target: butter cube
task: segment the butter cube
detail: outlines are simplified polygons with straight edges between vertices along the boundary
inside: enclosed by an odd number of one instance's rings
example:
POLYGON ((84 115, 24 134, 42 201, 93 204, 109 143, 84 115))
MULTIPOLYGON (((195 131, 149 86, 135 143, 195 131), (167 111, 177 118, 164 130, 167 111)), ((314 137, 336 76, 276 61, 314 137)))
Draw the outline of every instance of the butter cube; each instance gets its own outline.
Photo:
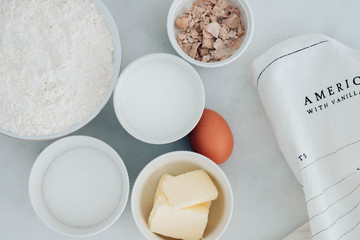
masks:
POLYGON ((217 198, 218 194, 216 187, 207 173, 203 170, 196 170, 175 177, 169 178, 163 181, 162 185, 162 189, 170 204, 176 208, 185 208, 189 207, 206 202, 214 200, 217 198))
POLYGON ((149 218, 149 227, 151 231, 169 237, 187 240, 197 240, 201 239, 205 230, 207 223, 208 219, 209 207, 205 204, 201 204, 187 208, 174 208, 169 202, 164 194, 160 194, 155 203, 152 211, 149 218))
POLYGON ((160 179, 155 195, 154 200, 153 202, 155 203, 157 199, 163 192, 162 186, 164 181, 168 179, 172 178, 174 177, 168 174, 164 174, 160 179))

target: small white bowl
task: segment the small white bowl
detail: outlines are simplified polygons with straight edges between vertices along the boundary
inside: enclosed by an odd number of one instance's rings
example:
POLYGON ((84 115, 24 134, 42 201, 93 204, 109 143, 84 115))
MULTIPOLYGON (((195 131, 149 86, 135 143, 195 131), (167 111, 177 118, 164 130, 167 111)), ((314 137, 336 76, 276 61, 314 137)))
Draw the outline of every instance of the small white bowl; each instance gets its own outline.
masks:
POLYGON ((243 40, 240 48, 235 51, 230 57, 224 60, 217 62, 208 63, 199 61, 192 58, 186 54, 177 42, 177 35, 180 31, 175 28, 175 21, 185 10, 187 8, 191 9, 192 3, 196 0, 174 0, 170 8, 167 19, 167 30, 168 36, 172 46, 180 56, 190 63, 201 67, 208 68, 214 68, 224 66, 232 62, 241 56, 247 48, 252 38, 254 29, 254 23, 252 11, 249 5, 246 0, 226 0, 230 5, 235 6, 239 9, 240 13, 240 17, 246 34, 242 36, 243 40))
POLYGON ((204 235, 204 240, 212 240, 219 239, 226 230, 231 219, 233 208, 233 196, 231 186, 226 176, 219 166, 205 156, 193 152, 185 151, 178 151, 165 154, 158 157, 151 161, 140 173, 137 178, 133 187, 131 199, 131 205, 133 217, 137 226, 146 239, 153 240, 161 240, 170 239, 151 232, 147 224, 148 220, 153 204, 154 195, 161 176, 166 173, 173 175, 178 175, 190 171, 198 169, 202 169, 207 172, 214 182, 218 190, 219 194, 217 199, 213 201, 210 210, 208 223, 204 235))
POLYGON ((26 140, 31 140, 38 141, 56 139, 70 134, 78 130, 83 127, 87 124, 99 114, 110 98, 112 94, 120 73, 121 57, 122 50, 121 49, 121 44, 118 30, 115 22, 109 10, 101 0, 91 0, 95 5, 97 9, 102 15, 111 33, 113 38, 114 50, 114 70, 112 79, 110 83, 108 91, 103 100, 93 111, 89 116, 82 121, 72 126, 68 129, 64 131, 57 133, 48 135, 40 136, 24 136, 20 135, 10 132, 4 130, 0 128, 0 133, 14 138, 26 140))
POLYGON ((104 230, 110 226, 116 221, 123 211, 127 203, 129 192, 129 180, 126 168, 120 156, 107 144, 95 138, 84 136, 70 136, 59 140, 53 143, 43 150, 36 160, 32 168, 29 180, 29 194, 31 203, 37 215, 47 226, 60 233, 69 236, 78 237, 91 236, 104 230), (91 149, 99 156, 107 156, 104 159, 98 158, 91 160, 78 152, 70 152, 84 147, 91 149), (98 168, 94 169, 94 161, 103 161, 106 167, 98 168), (102 185, 110 182, 115 184, 102 185), (100 209, 106 209, 101 213, 100 209), (85 161, 90 162, 82 165, 85 161), (112 203, 110 208, 108 202, 112 203), (70 159, 68 154, 72 154, 70 159), (74 179, 75 181, 71 181, 68 179, 74 179), (113 179, 120 180, 114 182, 113 179), (50 188, 48 186, 58 186, 50 188), (91 199, 87 198, 91 195, 91 199))
POLYGON ((201 78, 196 71, 189 63, 178 57, 170 54, 159 53, 144 56, 136 60, 127 66, 122 72, 115 88, 113 97, 115 113, 119 121, 126 131, 134 137, 144 142, 155 144, 163 144, 175 141, 187 135, 196 125, 200 119, 205 105, 205 93, 201 78))

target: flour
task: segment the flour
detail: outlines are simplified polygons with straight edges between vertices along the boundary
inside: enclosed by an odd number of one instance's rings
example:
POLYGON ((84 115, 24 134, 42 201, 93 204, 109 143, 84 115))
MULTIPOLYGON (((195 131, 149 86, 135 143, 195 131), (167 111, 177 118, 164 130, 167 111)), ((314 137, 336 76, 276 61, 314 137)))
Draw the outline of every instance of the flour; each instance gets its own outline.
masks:
POLYGON ((91 1, 87 0, 12 0, 8 1, 0 0, 0 129, 24 136, 42 136, 61 132, 82 121, 91 114, 104 98, 109 89, 114 69, 113 53, 114 49, 112 36, 102 16, 91 1))

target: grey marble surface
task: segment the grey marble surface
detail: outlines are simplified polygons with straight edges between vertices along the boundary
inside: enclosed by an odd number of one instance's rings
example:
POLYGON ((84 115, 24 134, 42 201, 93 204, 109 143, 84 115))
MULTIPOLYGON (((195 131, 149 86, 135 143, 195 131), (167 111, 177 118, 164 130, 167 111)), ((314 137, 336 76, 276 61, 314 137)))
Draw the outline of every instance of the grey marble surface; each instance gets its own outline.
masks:
MULTIPOLYGON (((256 91, 251 81, 250 65, 253 59, 277 42, 302 34, 320 32, 328 35, 352 47, 360 48, 360 1, 350 0, 290 0, 249 0, 255 18, 255 30, 253 39, 247 51, 241 58, 229 65, 218 69, 206 69, 196 68, 203 80, 206 94, 206 106, 222 114, 228 122, 234 133, 235 147, 231 158, 221 166, 232 184, 234 195, 234 211, 232 220, 227 230, 221 239, 228 240, 236 239, 253 240, 279 240, 306 222, 307 214, 303 193, 279 150, 270 125, 261 105, 256 91)), ((44 225, 32 209, 28 194, 28 179, 32 165, 40 152, 53 141, 34 142, 17 140, 4 136, 0 136, 0 240, 52 240, 71 239, 55 232, 44 225)), ((165 23, 171 0, 104 0, 116 20, 120 34, 123 49, 122 62, 122 69, 135 59, 149 53, 162 52, 176 54, 167 38, 165 23)), ((74 133, 97 137, 111 145, 122 157, 128 169, 131 187, 142 168, 152 159, 163 153, 175 150, 190 150, 188 142, 186 138, 170 144, 162 145, 153 145, 140 142, 129 135, 118 122, 114 113, 111 99, 101 113, 85 127, 74 133)), ((108 230, 87 239, 121 240, 144 239, 136 227, 131 214, 129 202, 122 216, 108 230)))

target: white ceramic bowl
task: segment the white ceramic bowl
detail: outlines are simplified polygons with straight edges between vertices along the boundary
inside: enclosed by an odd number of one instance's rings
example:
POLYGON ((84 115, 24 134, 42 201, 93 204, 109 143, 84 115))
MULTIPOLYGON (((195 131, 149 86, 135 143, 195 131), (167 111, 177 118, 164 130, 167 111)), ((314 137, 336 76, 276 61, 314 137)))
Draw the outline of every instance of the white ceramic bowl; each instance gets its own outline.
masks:
POLYGON ((189 63, 178 57, 170 54, 159 53, 157 54, 152 54, 141 57, 130 64, 122 71, 114 91, 114 110, 119 121, 126 131, 136 138, 147 143, 158 144, 163 144, 175 141, 187 135, 196 125, 200 119, 205 105, 205 93, 201 78, 196 71, 189 63))
POLYGON ((151 232, 147 224, 148 220, 153 204, 154 195, 161 176, 166 173, 173 175, 178 175, 190 171, 198 169, 202 169, 208 173, 214 182, 219 192, 218 198, 214 200, 210 209, 208 224, 205 231, 203 240, 212 240, 219 239, 227 228, 232 216, 233 206, 233 196, 231 186, 227 178, 221 168, 212 161, 204 156, 193 152, 183 151, 177 151, 165 154, 158 157, 153 160, 141 171, 136 180, 132 190, 131 203, 132 212, 136 225, 145 237, 150 240, 159 240, 170 239, 151 232))
MULTIPOLYGON (((49 227, 58 232, 68 236, 81 237, 93 235, 102 231, 109 227, 116 221, 123 211, 126 205, 129 193, 129 180, 126 168, 120 156, 107 144, 95 138, 84 136, 69 136, 61 139, 53 143, 43 150, 36 160, 32 168, 29 180, 29 194, 31 203, 38 217, 49 227), (66 165, 58 162, 65 159, 60 157, 69 153, 70 150, 86 147, 93 149, 102 154, 113 161, 108 161, 105 169, 105 167, 100 170, 91 168, 91 164, 80 165, 78 159, 82 157, 81 164, 84 160, 91 161, 87 157, 80 155, 77 151, 76 158, 66 159, 66 165), (52 189, 49 193, 49 189, 43 186, 49 186, 49 181, 53 183, 55 178, 58 187, 52 189), (113 182, 114 177, 120 180, 113 185, 102 186, 104 182, 113 182), (75 178, 64 179, 63 174, 70 172, 75 178), (58 195, 65 198, 58 203, 54 203, 54 199, 58 195), (71 218, 72 222, 77 221, 77 226, 64 221, 65 217, 67 219, 71 218), (108 208, 108 199, 110 199, 112 208, 108 208), (106 209, 106 214, 102 212, 97 209, 106 209), (84 201, 89 195, 94 196, 90 199, 84 201), (52 164, 57 160, 57 168, 52 164), (68 162, 73 162, 70 170, 68 162), (86 206, 85 208, 79 208, 79 204, 86 206), (68 179, 76 179, 74 183, 68 180, 68 179), (118 171, 114 170, 114 166, 118 166, 118 171), (103 175, 104 169, 109 174, 103 175), (80 222, 84 219, 88 221, 86 223, 80 222), (83 179, 88 179, 91 175, 91 181, 83 179), (64 213, 71 216, 64 217, 64 213), (79 171, 79 166, 83 167, 79 171), (72 201, 73 196, 76 200, 72 201), (47 174, 50 170, 51 174, 47 174), (51 198, 51 202, 47 201, 51 198), (107 187, 107 190, 102 189, 107 187)), ((59 202, 57 197, 55 202, 59 202)))
POLYGON ((121 46, 119 34, 116 24, 111 14, 107 8, 101 0, 92 0, 99 11, 103 16, 106 23, 111 33, 113 38, 114 48, 114 70, 113 75, 108 91, 103 100, 89 116, 81 122, 76 124, 72 126, 68 129, 64 131, 57 133, 49 135, 39 136, 23 136, 10 132, 8 132, 0 128, 0 133, 4 134, 8 136, 20 139, 29 140, 45 140, 56 139, 67 135, 78 130, 84 126, 97 116, 103 108, 110 98, 112 94, 120 73, 121 57, 121 46))
POLYGON ((230 57, 224 60, 218 62, 208 63, 199 61, 192 58, 186 54, 177 42, 177 35, 180 31, 175 28, 175 20, 183 13, 186 8, 192 8, 192 3, 196 0, 174 0, 170 8, 167 19, 167 30, 168 36, 172 46, 181 57, 192 64, 202 67, 208 68, 212 68, 224 66, 232 62, 241 56, 247 48, 252 38, 254 29, 254 23, 252 11, 249 5, 246 0, 226 0, 230 5, 235 6, 239 9, 240 13, 240 17, 243 24, 244 30, 246 31, 244 36, 242 36, 243 40, 241 45, 239 49, 234 52, 230 57))

